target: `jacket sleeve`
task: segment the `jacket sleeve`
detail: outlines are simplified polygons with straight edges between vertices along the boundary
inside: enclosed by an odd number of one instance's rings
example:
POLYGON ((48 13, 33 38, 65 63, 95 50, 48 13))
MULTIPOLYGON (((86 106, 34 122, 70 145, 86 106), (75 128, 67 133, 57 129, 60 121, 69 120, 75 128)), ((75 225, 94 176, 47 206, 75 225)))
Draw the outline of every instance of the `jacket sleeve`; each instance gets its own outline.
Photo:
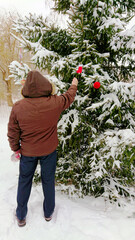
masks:
POLYGON ((7 134, 9 143, 12 150, 12 151, 16 151, 20 149, 20 135, 21 131, 17 120, 15 115, 14 108, 13 106, 9 119, 8 126, 8 132, 7 134))
POLYGON ((61 110, 62 111, 63 111, 68 108, 69 108, 69 107, 74 100, 77 90, 77 86, 75 85, 71 85, 67 91, 65 92, 67 93, 62 94, 59 96, 58 97, 59 102, 59 106, 61 110))

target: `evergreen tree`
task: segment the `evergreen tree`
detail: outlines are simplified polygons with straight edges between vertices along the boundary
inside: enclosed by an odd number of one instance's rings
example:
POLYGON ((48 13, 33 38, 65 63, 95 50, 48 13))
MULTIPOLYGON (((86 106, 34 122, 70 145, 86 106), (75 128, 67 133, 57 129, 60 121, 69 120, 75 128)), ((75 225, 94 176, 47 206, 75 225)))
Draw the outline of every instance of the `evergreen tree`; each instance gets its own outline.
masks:
POLYGON ((117 199, 119 195, 126 196, 135 195, 132 187, 135 182, 135 104, 134 100, 135 96, 135 59, 134 55, 135 37, 135 26, 127 31, 126 26, 132 16, 135 2, 130 0, 101 0, 103 1, 95 0, 55 0, 55 10, 63 13, 69 16, 68 27, 64 29, 54 24, 50 24, 41 17, 36 17, 34 14, 24 19, 19 19, 14 26, 14 30, 19 31, 23 38, 22 43, 23 47, 33 53, 32 61, 41 69, 47 69, 50 75, 55 75, 54 80, 58 86, 61 93, 69 87, 73 76, 77 76, 79 80, 78 90, 76 98, 70 109, 65 111, 59 122, 59 158, 57 170, 57 181, 66 184, 65 190, 76 192, 82 195, 94 194, 96 196, 104 196, 111 199, 117 199), (84 67, 80 77, 76 73, 79 63, 84 67), (101 84, 100 88, 96 89, 92 86, 97 80, 101 84))

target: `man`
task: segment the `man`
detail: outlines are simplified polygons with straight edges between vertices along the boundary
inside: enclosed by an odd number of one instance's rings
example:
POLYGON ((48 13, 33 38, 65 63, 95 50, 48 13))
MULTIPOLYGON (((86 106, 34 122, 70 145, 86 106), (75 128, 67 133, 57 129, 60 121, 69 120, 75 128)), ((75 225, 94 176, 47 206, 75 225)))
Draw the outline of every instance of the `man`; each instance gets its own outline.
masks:
POLYGON ((56 149, 58 145, 57 129, 57 125, 60 115, 65 109, 69 108, 70 105, 74 100, 77 90, 78 80, 74 78, 70 87, 66 93, 59 96, 50 94, 52 93, 52 84, 42 75, 37 71, 29 71, 27 78, 22 90, 23 99, 15 103, 12 109, 9 120, 8 127, 8 138, 11 149, 15 152, 15 156, 19 158, 20 155, 20 168, 18 185, 17 198, 17 203, 16 216, 19 226, 26 226, 27 205, 31 191, 32 183, 33 176, 37 166, 38 160, 40 160, 42 185, 44 196, 43 209, 44 211, 45 221, 51 221, 55 206, 55 176, 56 162, 57 156, 56 149))

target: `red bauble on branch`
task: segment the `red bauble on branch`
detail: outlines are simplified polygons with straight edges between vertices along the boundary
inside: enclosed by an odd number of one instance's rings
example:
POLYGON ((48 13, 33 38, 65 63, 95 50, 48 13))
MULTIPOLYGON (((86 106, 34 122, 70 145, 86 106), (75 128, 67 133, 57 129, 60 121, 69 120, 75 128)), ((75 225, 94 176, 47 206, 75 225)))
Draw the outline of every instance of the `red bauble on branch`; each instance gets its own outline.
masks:
POLYGON ((76 72, 81 74, 82 72, 82 66, 79 66, 77 71, 76 72))
POLYGON ((95 82, 93 85, 94 88, 97 89, 100 87, 100 82, 95 82))

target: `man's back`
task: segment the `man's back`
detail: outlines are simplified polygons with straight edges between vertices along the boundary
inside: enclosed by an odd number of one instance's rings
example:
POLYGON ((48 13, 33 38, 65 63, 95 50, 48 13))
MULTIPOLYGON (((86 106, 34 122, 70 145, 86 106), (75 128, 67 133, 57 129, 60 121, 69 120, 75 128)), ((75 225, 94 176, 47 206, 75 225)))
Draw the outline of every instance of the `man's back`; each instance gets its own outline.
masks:
POLYGON ((22 93, 25 98, 15 103, 12 110, 8 126, 8 134, 10 145, 13 151, 19 150, 17 149, 21 147, 21 153, 25 156, 40 156, 47 155, 54 151, 57 147, 58 143, 57 130, 57 123, 59 119, 61 112, 68 108, 73 101, 76 93, 77 88, 75 85, 71 85, 71 86, 66 93, 59 96, 55 95, 44 96, 44 88, 46 89, 46 85, 40 83, 37 80, 38 74, 35 79, 32 75, 31 77, 24 87, 22 93), (34 95, 37 89, 39 89, 38 96, 34 95), (21 142, 19 144, 19 138, 21 142), (21 146, 18 145, 21 143, 21 146))

